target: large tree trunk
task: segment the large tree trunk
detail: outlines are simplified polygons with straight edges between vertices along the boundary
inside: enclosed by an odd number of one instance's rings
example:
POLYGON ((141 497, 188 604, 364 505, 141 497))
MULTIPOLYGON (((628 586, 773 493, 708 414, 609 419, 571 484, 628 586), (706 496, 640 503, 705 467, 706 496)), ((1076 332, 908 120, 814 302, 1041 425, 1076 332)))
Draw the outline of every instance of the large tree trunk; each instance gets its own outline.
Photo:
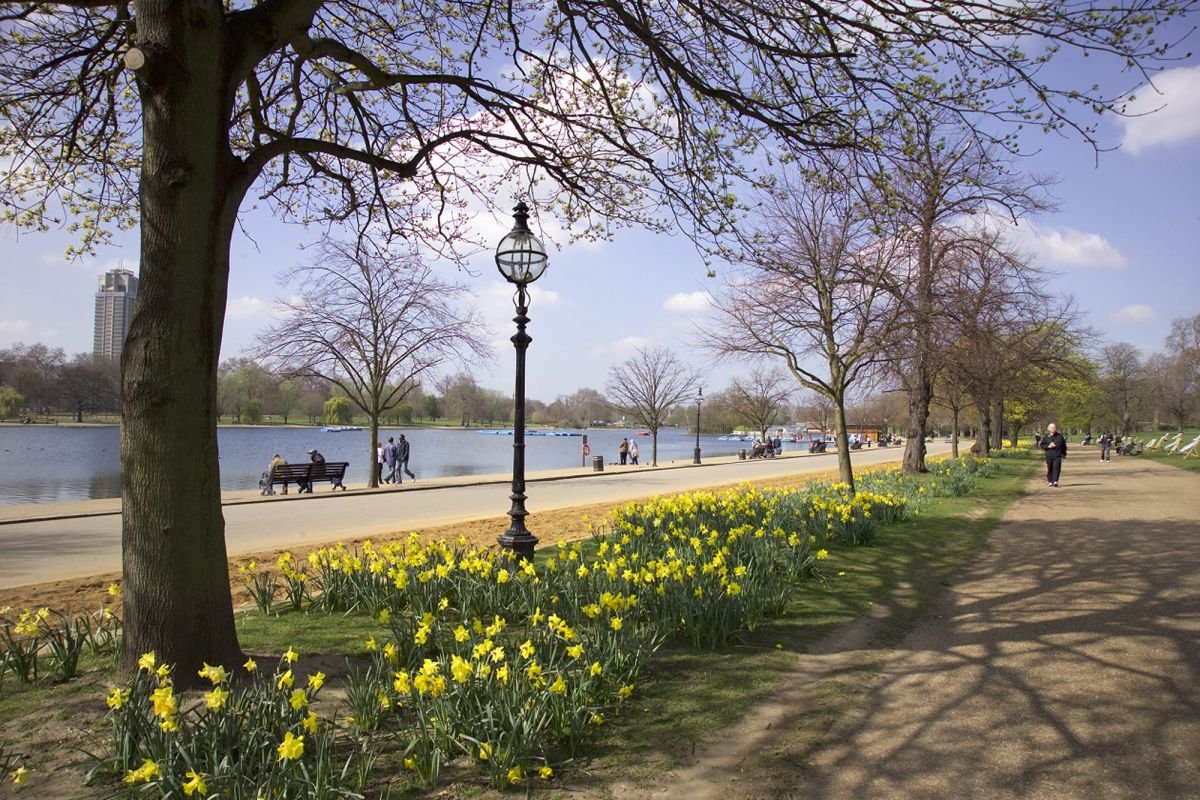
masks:
POLYGON ((976 406, 979 417, 979 423, 976 434, 976 440, 971 448, 971 452, 984 457, 988 457, 990 453, 992 423, 991 414, 992 403, 985 398, 976 402, 976 406))
POLYGON ((855 490, 855 485, 844 406, 844 398, 834 399, 834 419, 840 481, 848 485, 852 495, 855 490))
POLYGON ((1003 397, 1000 397, 995 400, 993 418, 993 432, 991 444, 992 449, 999 450, 1003 449, 1004 419, 1004 404, 1003 397))
POLYGON ((227 104, 222 98, 224 48, 220 6, 202 7, 150 1, 139 16, 139 44, 147 54, 147 64, 138 75, 144 110, 141 188, 141 281, 123 354, 121 451, 123 516, 122 539, 124 629, 120 661, 121 672, 132 672, 141 653, 154 650, 160 663, 173 663, 178 686, 193 684, 202 663, 233 665, 241 661, 232 611, 221 505, 216 429, 217 373, 228 282, 230 240, 238 203, 228 188, 238 167, 226 144, 227 104))
POLYGON ((932 381, 915 374, 908 392, 909 406, 909 420, 902 467, 906 472, 921 473, 926 471, 925 459, 926 455, 925 441, 930 405, 933 395, 933 386, 932 381))
POLYGON ((368 482, 368 488, 378 488, 379 484, 379 473, 382 471, 378 465, 379 429, 379 417, 378 413, 371 413, 369 416, 369 426, 370 456, 369 460, 370 468, 370 476, 368 482))
POLYGON ((952 457, 956 459, 959 458, 959 430, 960 408, 956 406, 952 409, 952 457))

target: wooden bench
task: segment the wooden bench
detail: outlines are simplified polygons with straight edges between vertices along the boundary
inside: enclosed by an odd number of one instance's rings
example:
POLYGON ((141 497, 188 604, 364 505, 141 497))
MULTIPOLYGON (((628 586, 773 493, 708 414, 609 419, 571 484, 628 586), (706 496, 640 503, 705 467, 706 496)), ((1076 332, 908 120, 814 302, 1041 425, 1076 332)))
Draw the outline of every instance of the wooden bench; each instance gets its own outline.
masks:
POLYGON ((268 485, 272 491, 264 490, 264 494, 273 493, 273 486, 283 485, 283 493, 287 494, 288 484, 295 484, 302 487, 308 485, 310 494, 312 484, 319 481, 330 481, 334 490, 339 489, 346 490, 343 481, 349 462, 335 462, 311 463, 275 465, 268 478, 268 485))

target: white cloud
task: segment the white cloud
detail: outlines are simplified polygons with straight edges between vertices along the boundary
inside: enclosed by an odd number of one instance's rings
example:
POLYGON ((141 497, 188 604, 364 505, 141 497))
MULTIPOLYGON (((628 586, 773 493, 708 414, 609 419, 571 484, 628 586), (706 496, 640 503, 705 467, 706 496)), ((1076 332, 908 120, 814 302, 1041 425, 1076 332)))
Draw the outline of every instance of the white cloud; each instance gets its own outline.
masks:
POLYGON ((1011 228, 1008 238, 1025 252, 1046 264, 1066 266, 1117 268, 1126 266, 1127 260, 1116 247, 1099 234, 1082 231, 1071 228, 1043 228, 1026 219, 1011 228))
POLYGON ((1119 118, 1124 131, 1121 146, 1133 156, 1158 146, 1169 146, 1200 137, 1200 65, 1167 69, 1154 78, 1153 85, 1144 84, 1134 92, 1135 99, 1129 103, 1126 110, 1130 116, 1119 118))
POLYGON ((0 333, 21 333, 27 331, 31 328, 31 323, 26 320, 0 320, 0 333))
POLYGON ((1112 314, 1112 322, 1125 325, 1134 325, 1155 320, 1158 316, 1154 309, 1147 305, 1143 304, 1132 304, 1123 307, 1112 314))
POLYGON ((227 302, 226 316, 231 319, 248 319, 263 316, 268 307, 267 303, 256 297, 244 296, 227 302))
POLYGON ((592 348, 592 353, 596 355, 605 355, 613 357, 625 357, 633 354, 636 349, 650 347, 651 341, 645 337, 630 335, 615 341, 592 348))
POLYGON ((693 313, 707 311, 713 304, 713 298, 708 292, 703 290, 686 293, 676 293, 667 298, 663 304, 664 310, 681 313, 693 313))

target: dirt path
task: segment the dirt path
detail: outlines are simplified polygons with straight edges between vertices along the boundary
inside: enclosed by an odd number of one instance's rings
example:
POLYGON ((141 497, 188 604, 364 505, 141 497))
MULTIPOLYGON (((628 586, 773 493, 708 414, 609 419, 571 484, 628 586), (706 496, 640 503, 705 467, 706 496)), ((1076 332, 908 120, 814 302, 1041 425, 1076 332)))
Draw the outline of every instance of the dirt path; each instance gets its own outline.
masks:
POLYGON ((863 619, 814 651, 799 657, 783 691, 769 703, 749 710, 743 720, 695 756, 691 766, 665 774, 655 787, 616 786, 611 796, 735 800, 758 798, 1100 798, 1200 798, 1200 522, 1200 477, 1150 461, 1119 459, 1109 464, 1077 457, 1067 463, 1061 488, 1053 489, 1037 478, 992 535, 978 562, 956 581, 939 607, 892 652, 865 649, 875 620, 863 619), (846 691, 862 693, 859 713, 831 721, 823 735, 813 736, 812 722, 824 690, 837 681, 846 691))

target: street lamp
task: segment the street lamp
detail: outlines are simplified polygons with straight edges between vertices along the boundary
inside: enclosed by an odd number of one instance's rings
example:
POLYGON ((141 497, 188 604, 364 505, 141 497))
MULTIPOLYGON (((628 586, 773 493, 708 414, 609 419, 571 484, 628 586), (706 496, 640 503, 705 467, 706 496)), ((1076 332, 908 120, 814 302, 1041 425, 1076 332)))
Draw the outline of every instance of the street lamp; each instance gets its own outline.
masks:
POLYGON ((512 504, 508 513, 512 521, 509 529, 498 538, 501 547, 512 552, 521 560, 531 559, 538 539, 526 529, 524 457, 525 405, 525 352, 532 339, 526 333, 527 315, 529 300, 527 286, 539 278, 546 268, 547 255, 542 243, 528 228, 528 206, 520 201, 513 210, 514 225, 497 246, 495 260, 500 273, 518 288, 514 297, 517 332, 511 339, 516 351, 515 404, 513 450, 512 504))
POLYGON ((700 431, 700 410, 702 399, 702 387, 698 387, 697 398, 696 429, 696 441, 694 451, 694 455, 693 464, 697 465, 701 464, 700 431))

